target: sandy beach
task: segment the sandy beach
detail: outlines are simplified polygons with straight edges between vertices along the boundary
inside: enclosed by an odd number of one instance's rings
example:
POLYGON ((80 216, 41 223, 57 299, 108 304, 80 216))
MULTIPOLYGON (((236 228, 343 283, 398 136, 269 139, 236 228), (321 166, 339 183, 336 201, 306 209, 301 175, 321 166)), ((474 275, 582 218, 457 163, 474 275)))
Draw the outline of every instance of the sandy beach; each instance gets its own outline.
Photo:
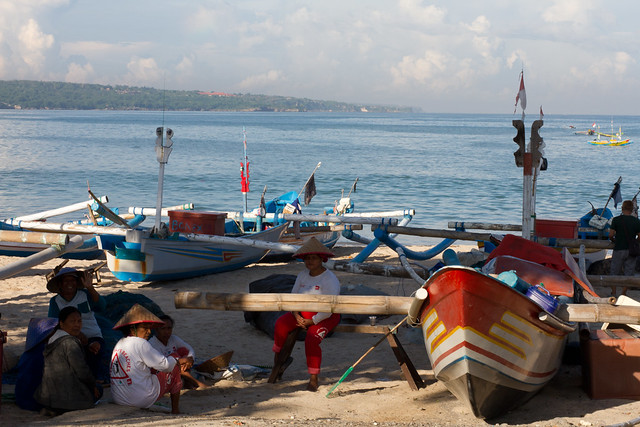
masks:
MULTIPOLYGON (((3 425, 35 424, 48 425, 214 425, 219 426, 314 425, 381 425, 470 426, 486 424, 477 418, 440 383, 433 379, 420 330, 402 326, 397 336, 428 387, 413 392, 402 375, 392 351, 386 341, 377 346, 340 385, 329 398, 324 397, 346 370, 380 339, 380 335, 337 333, 322 343, 323 359, 319 393, 305 391, 308 376, 304 359, 304 343, 298 341, 292 355, 295 359, 279 383, 269 384, 265 374, 237 381, 229 379, 209 380, 210 389, 184 391, 180 401, 181 415, 169 415, 169 397, 162 398, 159 405, 148 410, 119 406, 111 403, 108 387, 102 400, 94 409, 71 412, 52 418, 21 409, 7 397, 13 392, 13 386, 4 384, 1 417, 3 425)), ((232 364, 270 367, 273 361, 272 339, 246 322, 242 312, 176 309, 173 300, 175 291, 248 292, 249 283, 273 274, 297 274, 304 266, 300 263, 255 264, 237 271, 185 280, 156 283, 125 283, 114 279, 106 268, 101 269, 102 283, 95 288, 103 295, 118 291, 145 294, 176 320, 174 332, 193 346, 200 361, 233 350, 232 364)), ((562 365, 560 372, 539 394, 522 407, 491 422, 496 424, 519 426, 601 426, 627 422, 640 416, 640 402, 627 400, 591 400, 583 389, 580 365, 562 365)), ((8 332, 8 341, 4 346, 6 363, 15 363, 23 350, 28 320, 33 317, 46 317, 50 295, 45 286, 45 276, 60 260, 53 260, 20 275, 0 282, 0 330, 8 332)), ((383 291, 390 295, 408 296, 418 287, 413 280, 335 272, 343 285, 363 285, 383 291)), ((369 261, 399 264, 389 249, 378 249, 369 261)), ((358 247, 337 247, 337 259, 347 259, 357 253, 358 247)), ((96 261, 72 261, 67 266, 82 268, 94 265, 96 261)), ((403 316, 393 316, 378 322, 394 326, 403 316)), ((16 258, 0 257, 0 266, 13 262, 16 258)), ((456 246, 454 250, 469 251, 471 246, 456 246)), ((601 295, 608 295, 609 289, 597 289, 601 295)), ((635 290, 629 294, 637 300, 640 294, 635 290)), ((423 263, 428 267, 438 260, 423 263)))

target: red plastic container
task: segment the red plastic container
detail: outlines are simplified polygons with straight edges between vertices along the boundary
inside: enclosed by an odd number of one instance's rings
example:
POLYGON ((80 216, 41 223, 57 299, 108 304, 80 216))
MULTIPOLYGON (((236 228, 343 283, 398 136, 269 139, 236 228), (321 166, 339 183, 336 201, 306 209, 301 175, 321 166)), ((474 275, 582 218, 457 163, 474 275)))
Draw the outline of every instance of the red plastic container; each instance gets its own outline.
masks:
POLYGON ((583 384, 588 395, 593 399, 611 399, 616 398, 640 400, 640 335, 637 331, 620 329, 591 330, 589 338, 581 342, 583 358, 583 384))
POLYGON ((546 237, 559 238, 576 239, 577 237, 578 221, 549 220, 541 219, 535 219, 535 235, 538 237, 546 237))
POLYGON ((197 234, 220 235, 224 235, 226 214, 217 212, 199 212, 184 210, 168 211, 169 217, 169 228, 171 232, 192 233, 197 234))

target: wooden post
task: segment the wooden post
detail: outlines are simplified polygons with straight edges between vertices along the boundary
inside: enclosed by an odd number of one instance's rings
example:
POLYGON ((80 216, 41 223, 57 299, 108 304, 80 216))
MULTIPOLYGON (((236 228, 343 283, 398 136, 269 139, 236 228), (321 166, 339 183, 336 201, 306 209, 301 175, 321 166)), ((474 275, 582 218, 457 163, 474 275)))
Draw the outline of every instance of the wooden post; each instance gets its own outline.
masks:
POLYGON ((523 180, 523 197, 522 220, 522 237, 526 239, 531 240, 534 227, 533 226, 533 218, 535 214, 533 210, 534 203, 533 196, 532 156, 530 152, 524 153, 523 180))

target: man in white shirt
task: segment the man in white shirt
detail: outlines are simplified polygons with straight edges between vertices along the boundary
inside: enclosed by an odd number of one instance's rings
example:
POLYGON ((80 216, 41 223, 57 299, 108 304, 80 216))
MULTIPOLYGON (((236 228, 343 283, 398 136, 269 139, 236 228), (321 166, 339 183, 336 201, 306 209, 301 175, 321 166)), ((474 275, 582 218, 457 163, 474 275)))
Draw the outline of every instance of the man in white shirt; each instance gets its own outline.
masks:
POLYGON ((110 367, 111 379, 111 391, 114 402, 118 404, 143 408, 147 408, 151 406, 166 393, 170 393, 171 405, 173 414, 179 414, 179 403, 180 391, 182 384, 180 376, 180 365, 189 362, 187 358, 166 357, 152 347, 148 340, 151 333, 151 329, 163 325, 163 321, 139 304, 135 304, 116 324, 113 329, 122 331, 125 337, 119 340, 113 350, 110 367))

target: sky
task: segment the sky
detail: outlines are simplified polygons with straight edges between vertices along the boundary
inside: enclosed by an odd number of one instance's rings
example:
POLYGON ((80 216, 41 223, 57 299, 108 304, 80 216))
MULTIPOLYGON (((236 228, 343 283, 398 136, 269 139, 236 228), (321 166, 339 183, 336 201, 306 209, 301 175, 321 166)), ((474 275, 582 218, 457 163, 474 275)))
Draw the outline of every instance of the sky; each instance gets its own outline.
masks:
POLYGON ((424 1, 418 0, 187 0, 0 0, 0 80, 35 80, 153 87, 171 90, 190 90, 277 95, 365 104, 409 106, 431 113, 513 113, 520 72, 524 71, 528 114, 538 114, 541 105, 545 114, 640 115, 640 2, 636 0, 471 0, 424 1))

